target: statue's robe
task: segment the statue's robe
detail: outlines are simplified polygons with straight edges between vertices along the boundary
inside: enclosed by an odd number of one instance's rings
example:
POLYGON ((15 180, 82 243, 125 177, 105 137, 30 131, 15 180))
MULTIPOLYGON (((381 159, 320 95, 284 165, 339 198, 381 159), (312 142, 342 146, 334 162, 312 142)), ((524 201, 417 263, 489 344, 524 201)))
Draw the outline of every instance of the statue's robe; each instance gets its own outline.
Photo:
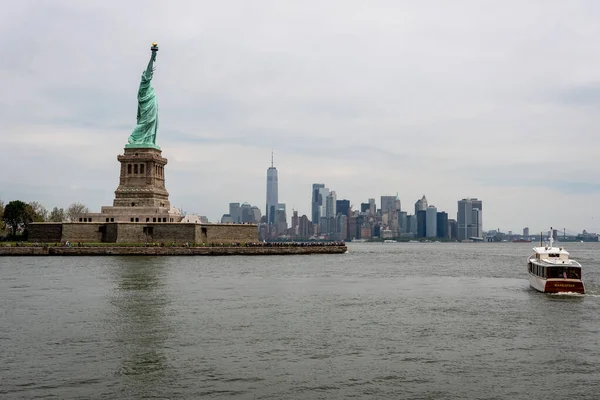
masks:
POLYGON ((155 91, 151 85, 152 75, 152 71, 145 71, 142 76, 138 94, 137 125, 131 134, 128 140, 129 144, 133 145, 137 144, 144 145, 155 145, 156 141, 156 135, 158 128, 158 106, 155 91))

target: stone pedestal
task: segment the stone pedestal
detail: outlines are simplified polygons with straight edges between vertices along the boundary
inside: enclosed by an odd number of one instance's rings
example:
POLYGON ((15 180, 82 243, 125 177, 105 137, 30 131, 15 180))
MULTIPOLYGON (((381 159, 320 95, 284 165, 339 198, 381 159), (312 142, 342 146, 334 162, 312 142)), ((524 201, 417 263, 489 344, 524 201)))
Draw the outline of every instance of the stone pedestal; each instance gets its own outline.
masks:
POLYGON ((115 192, 115 198, 112 206, 105 206, 101 208, 101 212, 82 215, 79 222, 135 222, 146 223, 169 222, 180 222, 182 218, 180 211, 170 206, 169 195, 166 189, 164 170, 168 160, 161 156, 161 149, 149 148, 126 148, 123 154, 116 157, 121 164, 119 184, 115 192))
POLYGON ((162 151, 157 149, 145 148, 125 148, 124 154, 116 157, 121 164, 119 185, 115 192, 114 207, 157 207, 169 209, 170 205, 168 198, 169 195, 165 187, 164 167, 167 163, 167 159, 161 156, 162 151))

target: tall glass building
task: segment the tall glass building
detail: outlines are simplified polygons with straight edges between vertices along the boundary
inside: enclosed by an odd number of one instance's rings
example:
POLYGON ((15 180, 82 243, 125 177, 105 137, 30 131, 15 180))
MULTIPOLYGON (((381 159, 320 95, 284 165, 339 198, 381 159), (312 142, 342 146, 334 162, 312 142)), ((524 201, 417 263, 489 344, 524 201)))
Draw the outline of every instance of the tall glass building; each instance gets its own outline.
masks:
POLYGON ((432 238, 437 236, 437 209, 434 205, 429 205, 426 210, 426 237, 432 238))
POLYGON ((319 224, 321 215, 320 208, 323 204, 325 200, 322 196, 322 191, 320 190, 325 188, 325 185, 321 183, 315 183, 312 185, 311 202, 311 215, 313 224, 319 224))
POLYGON ((457 223, 458 227, 458 240, 464 240, 474 237, 479 238, 483 238, 482 219, 482 201, 475 198, 465 198, 458 201, 457 223))
POLYGON ((271 165, 267 171, 266 201, 266 220, 267 224, 272 224, 276 223, 276 216, 278 205, 278 173, 276 169, 273 164, 273 154, 271 160, 271 165))

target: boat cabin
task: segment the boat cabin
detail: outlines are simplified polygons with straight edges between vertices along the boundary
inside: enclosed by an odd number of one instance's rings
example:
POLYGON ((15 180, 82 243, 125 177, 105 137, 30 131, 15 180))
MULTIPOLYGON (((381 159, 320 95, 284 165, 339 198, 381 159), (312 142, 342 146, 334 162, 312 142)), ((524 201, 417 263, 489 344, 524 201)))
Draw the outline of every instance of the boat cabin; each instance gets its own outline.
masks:
POLYGON ((534 250, 536 259, 554 263, 561 263, 563 264, 568 263, 569 257, 569 253, 561 247, 535 247, 534 250))
POLYGON ((581 279, 581 267, 577 266, 558 265, 554 266, 547 266, 541 265, 534 263, 529 263, 529 272, 532 274, 544 279, 581 279))

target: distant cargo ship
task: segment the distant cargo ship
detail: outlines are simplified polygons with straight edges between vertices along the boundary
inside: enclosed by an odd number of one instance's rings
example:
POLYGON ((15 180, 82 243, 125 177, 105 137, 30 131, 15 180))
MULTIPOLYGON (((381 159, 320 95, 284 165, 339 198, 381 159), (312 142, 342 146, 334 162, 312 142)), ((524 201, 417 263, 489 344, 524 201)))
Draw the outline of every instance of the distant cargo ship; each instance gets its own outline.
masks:
POLYGON ((531 243, 531 240, 525 239, 516 239, 511 242, 515 243, 531 243))

